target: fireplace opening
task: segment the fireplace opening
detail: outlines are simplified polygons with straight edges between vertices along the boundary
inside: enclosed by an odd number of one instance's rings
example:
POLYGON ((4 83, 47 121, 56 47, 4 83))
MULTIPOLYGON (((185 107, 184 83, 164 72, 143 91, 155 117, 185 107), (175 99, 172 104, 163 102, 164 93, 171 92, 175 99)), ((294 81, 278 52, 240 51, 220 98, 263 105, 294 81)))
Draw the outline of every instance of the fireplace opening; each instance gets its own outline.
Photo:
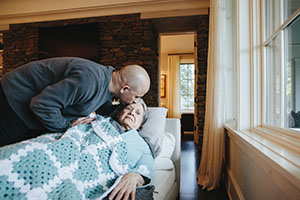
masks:
POLYGON ((39 59, 43 59, 47 58, 68 56, 85 58, 96 62, 99 61, 99 24, 95 23, 88 24, 83 24, 62 26, 39 28, 39 59))

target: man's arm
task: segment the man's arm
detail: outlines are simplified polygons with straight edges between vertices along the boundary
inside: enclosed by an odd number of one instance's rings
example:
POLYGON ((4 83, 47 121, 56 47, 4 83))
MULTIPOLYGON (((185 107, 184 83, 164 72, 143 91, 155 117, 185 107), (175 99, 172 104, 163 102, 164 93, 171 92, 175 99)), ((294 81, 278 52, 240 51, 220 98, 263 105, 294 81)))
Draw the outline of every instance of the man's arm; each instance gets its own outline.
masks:
POLYGON ((83 104, 89 100, 92 96, 93 92, 90 92, 95 84, 90 76, 83 76, 77 71, 68 77, 56 83, 45 88, 41 93, 31 99, 30 108, 35 115, 44 127, 52 131, 64 131, 71 126, 71 122, 62 116, 62 111, 69 106, 73 106, 77 104, 83 104), (86 84, 91 86, 89 88, 85 88, 86 84))

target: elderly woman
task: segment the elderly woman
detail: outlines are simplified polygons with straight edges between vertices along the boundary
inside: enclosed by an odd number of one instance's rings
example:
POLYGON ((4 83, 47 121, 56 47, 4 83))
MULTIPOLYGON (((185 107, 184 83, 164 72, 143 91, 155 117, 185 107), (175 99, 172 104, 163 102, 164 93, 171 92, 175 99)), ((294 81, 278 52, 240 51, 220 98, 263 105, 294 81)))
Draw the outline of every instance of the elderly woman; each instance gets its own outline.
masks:
POLYGON ((69 129, 64 133, 46 134, 36 138, 0 148, 0 199, 101 199, 105 198, 114 199, 135 199, 136 187, 145 187, 149 185, 151 179, 153 158, 150 150, 146 142, 141 138, 136 130, 141 126, 145 119, 146 113, 146 105, 142 102, 136 102, 124 108, 117 118, 118 124, 110 118, 105 118, 99 115, 94 118, 82 118, 74 122, 73 127, 69 129))

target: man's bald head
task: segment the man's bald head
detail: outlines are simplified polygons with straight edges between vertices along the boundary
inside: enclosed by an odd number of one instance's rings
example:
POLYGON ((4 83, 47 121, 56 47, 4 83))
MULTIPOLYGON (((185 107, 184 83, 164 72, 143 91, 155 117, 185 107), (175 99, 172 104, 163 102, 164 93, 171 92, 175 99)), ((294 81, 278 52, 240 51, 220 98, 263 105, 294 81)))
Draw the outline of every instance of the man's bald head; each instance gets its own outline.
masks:
POLYGON ((120 70, 113 73, 112 79, 110 87, 110 91, 121 100, 122 104, 128 104, 145 95, 148 91, 150 87, 150 78, 148 74, 145 69, 138 65, 127 65, 120 70))
POLYGON ((120 70, 121 79, 123 84, 128 84, 130 87, 131 88, 137 92, 142 94, 143 95, 148 92, 148 91, 150 87, 150 79, 148 74, 145 69, 138 65, 127 65, 120 70))

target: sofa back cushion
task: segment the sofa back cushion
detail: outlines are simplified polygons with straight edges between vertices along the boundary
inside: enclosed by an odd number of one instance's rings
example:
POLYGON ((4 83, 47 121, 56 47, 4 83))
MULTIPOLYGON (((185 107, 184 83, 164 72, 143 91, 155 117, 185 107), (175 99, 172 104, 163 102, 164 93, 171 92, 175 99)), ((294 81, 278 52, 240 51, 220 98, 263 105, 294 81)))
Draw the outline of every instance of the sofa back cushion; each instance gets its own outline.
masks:
POLYGON ((163 136, 165 131, 165 126, 167 113, 167 109, 162 107, 148 107, 148 111, 147 113, 148 117, 147 120, 139 132, 140 134, 146 141, 149 145, 154 157, 156 157, 160 154, 162 147, 163 136))

